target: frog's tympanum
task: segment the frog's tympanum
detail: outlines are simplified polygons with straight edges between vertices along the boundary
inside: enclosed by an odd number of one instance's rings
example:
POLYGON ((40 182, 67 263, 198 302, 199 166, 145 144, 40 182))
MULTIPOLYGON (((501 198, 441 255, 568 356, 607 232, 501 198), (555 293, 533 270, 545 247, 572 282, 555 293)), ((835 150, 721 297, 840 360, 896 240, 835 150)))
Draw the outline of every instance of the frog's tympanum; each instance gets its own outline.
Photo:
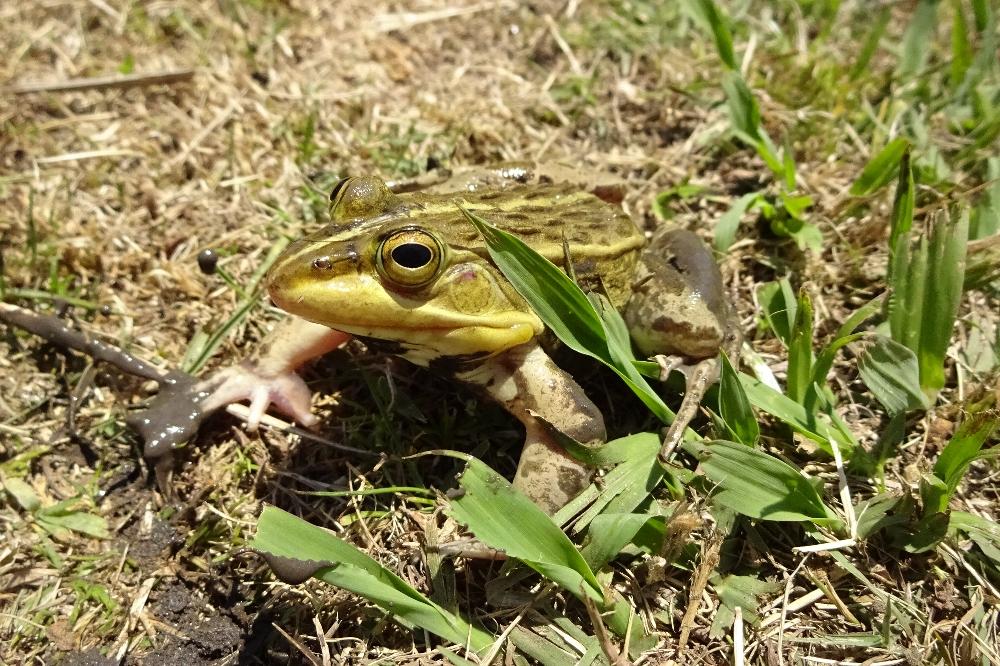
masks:
POLYGON ((670 370, 690 361, 713 360, 735 338, 718 268, 706 246, 691 232, 674 228, 661 231, 648 240, 619 206, 623 189, 610 181, 581 182, 580 176, 565 168, 511 165, 459 175, 419 192, 403 185, 392 188, 375 176, 342 179, 332 190, 329 225, 289 246, 272 268, 267 280, 272 301, 294 316, 282 324, 256 359, 213 378, 214 391, 204 408, 249 398, 252 427, 270 404, 306 425, 313 424, 309 391, 294 372, 300 364, 357 336, 374 347, 448 374, 477 387, 497 401, 524 424, 527 437, 513 484, 549 513, 558 510, 589 484, 593 471, 566 453, 540 419, 582 443, 605 440, 603 416, 572 378, 553 363, 543 347, 544 325, 491 261, 481 238, 460 211, 459 205, 520 238, 557 265, 572 261, 572 273, 584 290, 601 290, 624 315, 638 350, 645 355, 677 358, 663 364, 670 370))

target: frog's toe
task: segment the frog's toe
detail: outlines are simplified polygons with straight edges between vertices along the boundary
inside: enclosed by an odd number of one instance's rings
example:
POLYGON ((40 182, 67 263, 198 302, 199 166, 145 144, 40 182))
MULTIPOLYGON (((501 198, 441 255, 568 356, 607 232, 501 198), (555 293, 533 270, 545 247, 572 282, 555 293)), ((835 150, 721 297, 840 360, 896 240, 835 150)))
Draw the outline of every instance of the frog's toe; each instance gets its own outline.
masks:
POLYGON ((257 425, 269 405, 273 405, 278 411, 292 418, 297 422, 306 427, 313 427, 319 420, 311 411, 311 392, 301 378, 296 373, 289 373, 273 379, 267 385, 257 387, 255 394, 251 401, 251 419, 257 417, 255 421, 248 420, 248 427, 257 425))
POLYGON ((241 365, 224 370, 202 383, 200 388, 208 393, 200 405, 208 413, 233 403, 249 400, 250 404, 247 426, 250 431, 256 431, 267 409, 273 405, 276 410, 307 427, 313 426, 318 420, 311 412, 311 393, 303 380, 295 372, 286 372, 274 375, 261 373, 251 366, 241 365))

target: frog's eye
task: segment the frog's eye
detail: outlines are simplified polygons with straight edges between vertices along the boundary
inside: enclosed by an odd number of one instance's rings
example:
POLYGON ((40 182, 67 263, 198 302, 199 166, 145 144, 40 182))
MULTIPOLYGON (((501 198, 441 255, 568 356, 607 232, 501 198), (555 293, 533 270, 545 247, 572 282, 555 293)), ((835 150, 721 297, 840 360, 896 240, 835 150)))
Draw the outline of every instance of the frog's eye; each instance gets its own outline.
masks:
POLYGON ((330 194, 330 213, 334 222, 343 222, 374 217, 390 211, 399 206, 401 202, 389 189, 383 180, 374 176, 344 178, 335 185, 330 194))
POLYGON ((349 176, 341 179, 335 184, 330 193, 329 198, 330 202, 334 204, 337 202, 339 196, 347 183, 350 179, 349 176))
POLYGON ((411 288, 423 286, 437 276, 442 262, 442 247, 433 235, 418 229, 404 229, 395 232, 383 240, 378 249, 376 264, 380 275, 399 286, 411 288))

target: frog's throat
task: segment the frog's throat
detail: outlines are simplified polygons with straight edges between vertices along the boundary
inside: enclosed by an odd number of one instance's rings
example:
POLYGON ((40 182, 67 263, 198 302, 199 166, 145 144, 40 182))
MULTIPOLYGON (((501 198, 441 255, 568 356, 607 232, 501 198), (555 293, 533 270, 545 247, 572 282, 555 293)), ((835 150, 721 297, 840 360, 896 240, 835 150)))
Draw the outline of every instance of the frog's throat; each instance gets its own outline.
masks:
POLYGON ((336 322, 335 329, 360 337, 396 343, 404 348, 399 354, 421 365, 443 357, 460 356, 492 356, 534 339, 542 330, 541 322, 525 318, 501 327, 482 324, 463 326, 420 327, 382 326, 336 322))

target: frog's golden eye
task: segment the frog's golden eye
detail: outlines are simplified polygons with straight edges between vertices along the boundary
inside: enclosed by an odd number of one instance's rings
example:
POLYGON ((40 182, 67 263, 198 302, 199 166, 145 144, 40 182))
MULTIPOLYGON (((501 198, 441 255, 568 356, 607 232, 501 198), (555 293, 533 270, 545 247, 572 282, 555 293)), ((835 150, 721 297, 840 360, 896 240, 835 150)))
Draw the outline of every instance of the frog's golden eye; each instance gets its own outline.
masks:
POLYGON ((442 248, 436 238, 427 232, 417 229, 408 228, 397 231, 385 238, 378 247, 376 264, 379 272, 383 277, 401 287, 415 288, 425 285, 437 276, 442 262, 442 248))
POLYGON ((332 189, 330 196, 330 214, 334 222, 346 222, 366 218, 372 218, 392 210, 402 203, 389 189, 383 180, 374 176, 343 178, 332 189))

